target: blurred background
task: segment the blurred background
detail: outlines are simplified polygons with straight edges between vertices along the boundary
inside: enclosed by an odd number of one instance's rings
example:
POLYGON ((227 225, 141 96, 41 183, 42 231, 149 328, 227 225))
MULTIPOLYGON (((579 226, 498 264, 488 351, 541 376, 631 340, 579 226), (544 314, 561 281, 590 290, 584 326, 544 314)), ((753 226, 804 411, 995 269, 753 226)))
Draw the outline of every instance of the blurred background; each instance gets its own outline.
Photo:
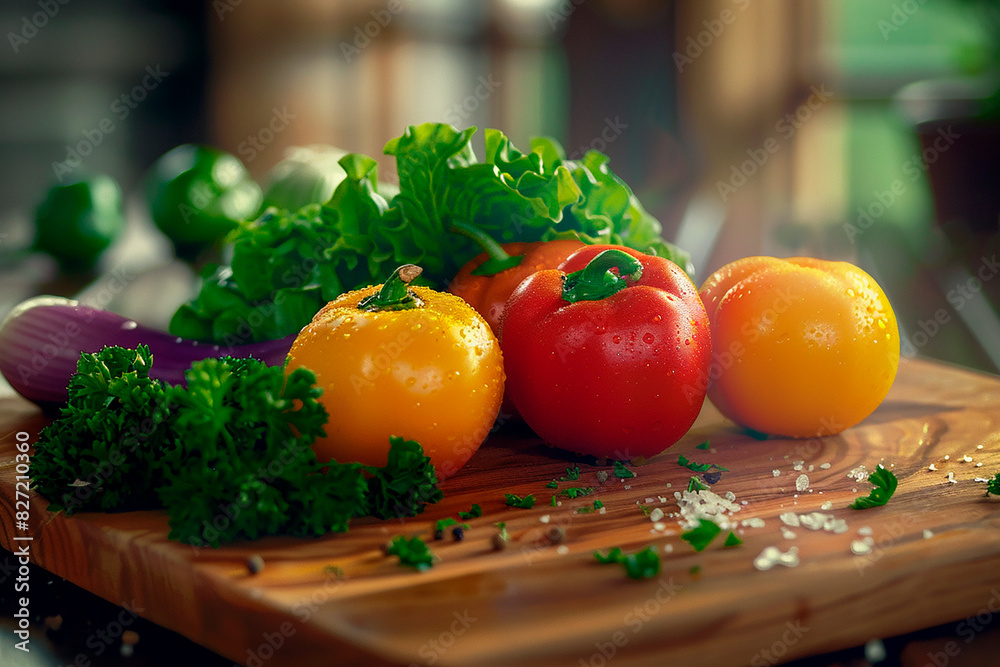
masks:
MULTIPOLYGON (((997 262, 1000 125, 1000 8, 989 0, 676 0, 322 0, 102 1, 39 0, 4 3, 0 16, 5 42, 0 49, 0 255, 4 264, 3 309, 41 289, 58 293, 85 289, 93 276, 52 277, 52 263, 20 252, 32 239, 34 209, 55 179, 90 172, 114 176, 127 196, 127 232, 99 264, 169 277, 177 292, 157 305, 189 298, 195 279, 150 227, 141 192, 144 175, 157 157, 178 144, 198 141, 232 152, 261 183, 289 147, 322 143, 379 157, 381 178, 392 181, 394 165, 381 154, 383 145, 408 125, 429 121, 502 129, 521 148, 536 134, 559 138, 571 157, 598 148, 663 225, 664 236, 692 252, 700 280, 726 262, 749 254, 810 255, 855 261, 880 281, 897 310, 906 354, 930 356, 993 372, 1000 369, 997 262)), ((127 313, 156 325, 155 312, 127 313)))

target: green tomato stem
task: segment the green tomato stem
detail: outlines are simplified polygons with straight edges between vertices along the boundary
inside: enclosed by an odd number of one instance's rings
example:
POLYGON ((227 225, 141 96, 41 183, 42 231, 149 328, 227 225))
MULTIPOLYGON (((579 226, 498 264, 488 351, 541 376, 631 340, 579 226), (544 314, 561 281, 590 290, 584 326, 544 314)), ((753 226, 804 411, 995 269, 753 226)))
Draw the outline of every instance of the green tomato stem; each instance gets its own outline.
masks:
POLYGON ((626 276, 636 282, 642 275, 642 264, 638 259, 620 250, 608 249, 598 254, 582 269, 564 276, 562 294, 564 300, 571 302, 605 299, 627 287, 626 276), (617 274, 611 269, 618 269, 617 274))
POLYGON ((420 307, 422 302, 413 291, 409 289, 409 284, 422 273, 422 268, 413 264, 406 264, 397 268, 376 293, 361 300, 358 304, 358 309, 372 312, 405 310, 420 307))
POLYGON ((511 256, 490 236, 478 228, 461 222, 453 222, 449 231, 465 236, 474 242, 488 255, 488 259, 470 273, 479 276, 489 276, 497 274, 504 270, 518 266, 523 259, 523 255, 511 256))

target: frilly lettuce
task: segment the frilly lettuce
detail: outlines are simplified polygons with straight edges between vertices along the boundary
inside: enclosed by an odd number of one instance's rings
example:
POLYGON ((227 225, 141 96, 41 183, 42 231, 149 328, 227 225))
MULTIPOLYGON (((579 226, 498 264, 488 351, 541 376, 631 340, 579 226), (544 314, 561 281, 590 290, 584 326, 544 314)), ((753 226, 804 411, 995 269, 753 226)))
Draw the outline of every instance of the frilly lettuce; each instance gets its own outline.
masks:
POLYGON ((348 154, 339 161, 347 175, 326 204, 312 204, 293 212, 269 209, 257 220, 243 224, 231 234, 232 264, 207 267, 199 295, 175 313, 169 330, 179 336, 231 345, 278 338, 299 331, 324 304, 345 291, 384 281, 399 264, 414 263, 424 268, 423 282, 443 288, 463 264, 481 251, 473 241, 451 229, 456 222, 477 228, 500 242, 548 240, 575 236, 587 243, 617 243, 671 259, 691 274, 693 270, 688 254, 662 239, 660 223, 644 209, 629 187, 609 169, 607 155, 592 150, 578 160, 568 160, 561 145, 551 138, 535 138, 528 153, 518 150, 500 130, 485 129, 485 161, 479 162, 470 142, 477 128, 458 130, 447 124, 429 123, 411 127, 385 145, 384 152, 396 158, 399 188, 378 183, 376 160, 360 154, 348 154))

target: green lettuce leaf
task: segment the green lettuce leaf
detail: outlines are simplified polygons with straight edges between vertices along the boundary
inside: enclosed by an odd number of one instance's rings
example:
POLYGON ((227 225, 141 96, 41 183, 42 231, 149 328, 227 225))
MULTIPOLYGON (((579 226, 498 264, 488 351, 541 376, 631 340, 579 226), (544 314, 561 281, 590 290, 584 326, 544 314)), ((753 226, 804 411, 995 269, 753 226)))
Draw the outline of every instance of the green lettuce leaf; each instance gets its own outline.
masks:
POLYGON ((425 269, 420 281, 441 289, 480 249, 472 240, 452 230, 455 222, 473 227, 501 242, 578 238, 584 242, 620 244, 670 259, 692 274, 689 255, 662 239, 660 223, 644 209, 629 187, 609 169, 607 156, 592 150, 578 160, 568 160, 562 145, 550 138, 533 139, 530 152, 519 151, 500 130, 485 129, 485 157, 480 163, 470 143, 477 128, 460 130, 440 122, 412 126, 384 146, 385 154, 395 157, 399 187, 379 185, 375 159, 350 153, 338 162, 347 174, 327 203, 308 205, 294 212, 270 209, 257 220, 242 225, 230 236, 233 248, 231 266, 212 267, 203 274, 199 295, 176 312, 169 328, 174 335, 230 345, 278 338, 298 332, 324 304, 343 292, 383 282, 397 266, 411 262, 425 269))

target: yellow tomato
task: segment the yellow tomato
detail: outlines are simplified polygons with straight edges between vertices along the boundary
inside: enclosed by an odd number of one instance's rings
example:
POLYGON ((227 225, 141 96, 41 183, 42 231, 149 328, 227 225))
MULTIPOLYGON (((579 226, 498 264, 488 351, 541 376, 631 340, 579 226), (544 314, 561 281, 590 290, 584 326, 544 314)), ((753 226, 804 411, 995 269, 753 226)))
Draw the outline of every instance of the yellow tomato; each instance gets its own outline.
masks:
POLYGON ((744 426, 762 432, 795 437, 823 436, 837 433, 863 420, 882 402, 894 380, 899 362, 900 340, 896 318, 884 292, 868 274, 852 264, 806 258, 747 257, 720 268, 699 289, 712 326, 713 355, 708 397, 724 415, 744 426))
POLYGON ((386 464, 390 436, 395 435, 418 441, 436 469, 439 481, 452 475, 466 463, 487 436, 498 413, 505 383, 500 346, 483 318, 461 298, 424 287, 406 287, 412 275, 403 282, 408 306, 372 307, 368 302, 383 286, 373 286, 343 294, 325 306, 299 334, 290 349, 287 373, 302 365, 314 372, 324 393, 321 398, 330 415, 325 438, 318 439, 313 447, 320 461, 358 462, 378 467, 386 464))

